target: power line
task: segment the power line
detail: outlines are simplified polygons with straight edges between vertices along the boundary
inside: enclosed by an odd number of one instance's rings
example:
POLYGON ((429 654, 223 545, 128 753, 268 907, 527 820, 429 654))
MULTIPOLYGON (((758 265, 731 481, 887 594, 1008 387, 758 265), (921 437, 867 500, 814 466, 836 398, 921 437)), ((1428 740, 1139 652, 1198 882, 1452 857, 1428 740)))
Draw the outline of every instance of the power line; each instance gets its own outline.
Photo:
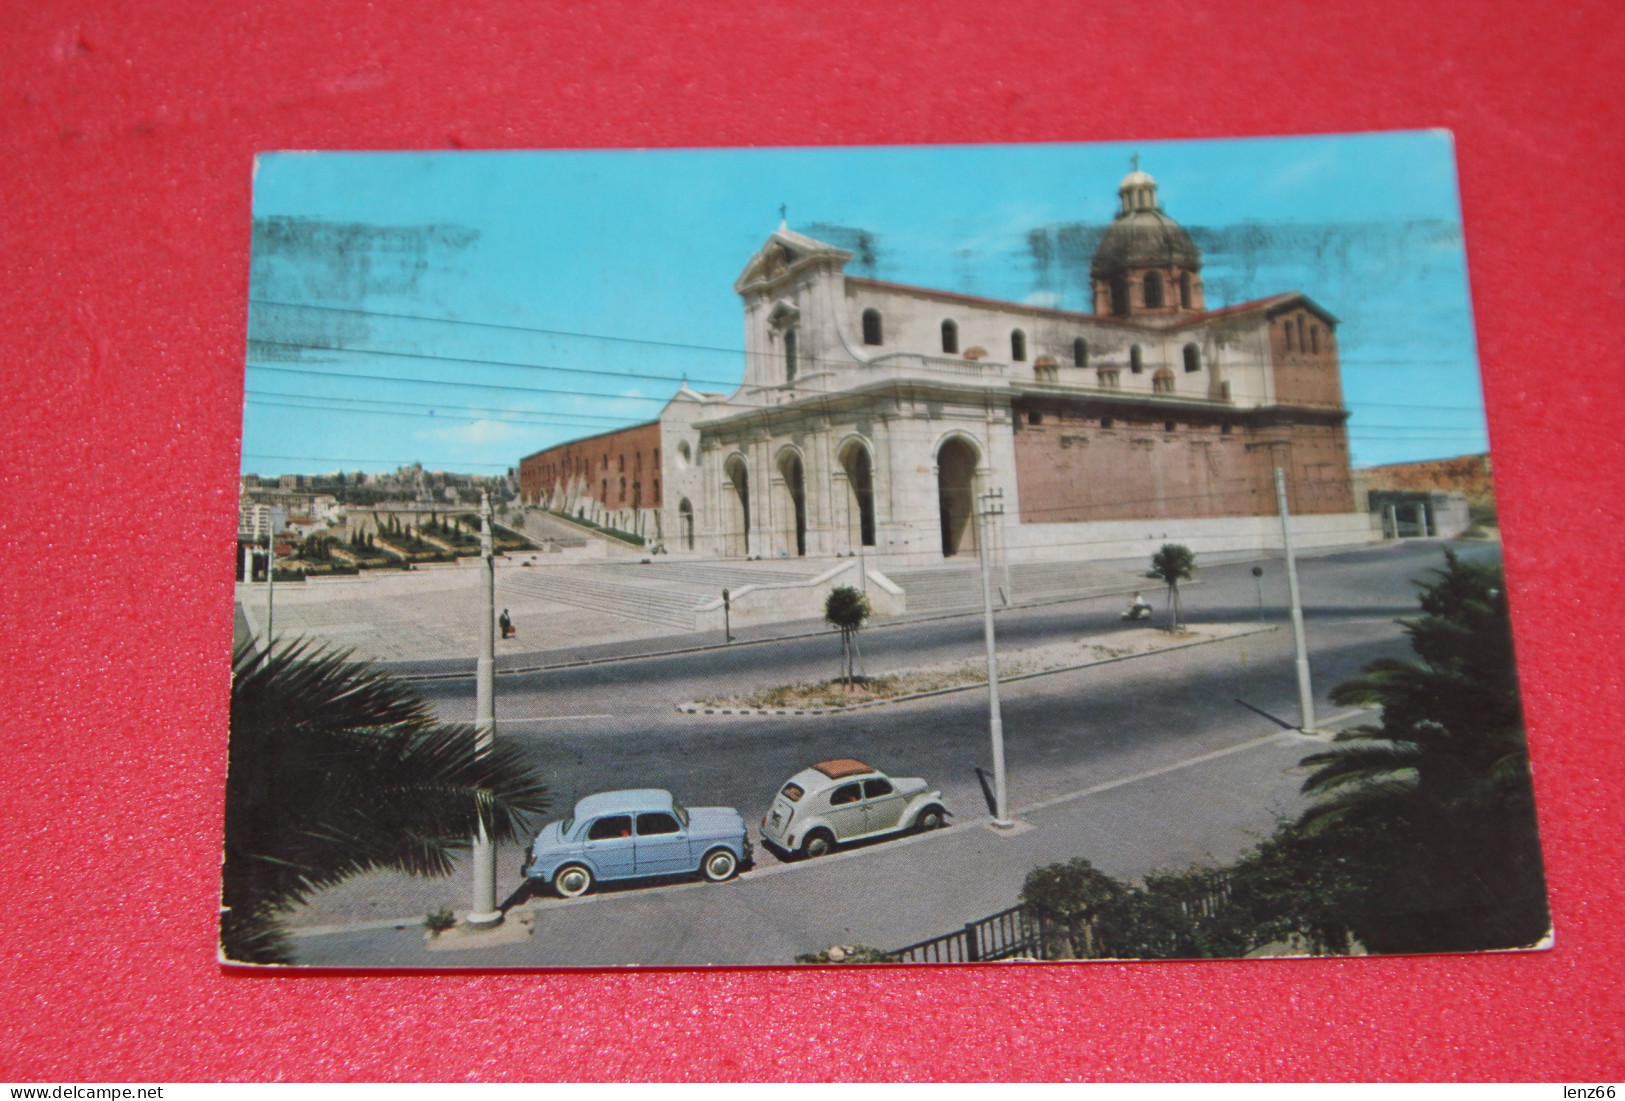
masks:
MULTIPOLYGON (((746 355, 746 349, 642 338, 637 338, 489 322, 464 320, 304 303, 290 303, 251 298, 250 304, 279 308, 308 310, 525 333, 539 335, 718 353, 739 356, 746 355)), ((663 377, 620 372, 454 357, 438 357, 420 353, 389 352, 367 349, 345 348, 258 339, 258 342, 313 350, 442 359, 458 362, 654 379, 663 377)), ((1350 366, 1405 367, 1435 367, 1438 361, 1429 359, 1354 359, 1339 359, 1339 369, 1350 366)), ((797 358, 810 365, 837 364, 851 366, 859 365, 855 361, 803 355, 797 358)), ((1415 405, 1399 407, 1482 412, 1476 407, 1434 406, 1415 405)), ((738 382, 713 379, 693 379, 705 385, 738 386, 738 382)), ((930 351, 912 354, 933 355, 930 351)), ((1461 364, 1476 369, 1477 364, 1461 364)), ((1149 332, 1147 339, 1157 334, 1149 332)))
MULTIPOLYGON (((473 358, 368 348, 340 347, 263 339, 250 336, 249 343, 265 346, 391 358, 402 358, 473 365, 518 368, 574 374, 625 378, 681 384, 685 379, 667 376, 627 371, 613 371, 499 360, 473 358)), ((738 382, 727 382, 709 379, 693 380, 708 385, 738 386, 738 382)))
POLYGON ((1445 406, 1437 405, 1375 402, 1361 400, 1347 403, 1352 406, 1382 408, 1415 409, 1425 409, 1433 411, 1453 411, 1478 413, 1482 415, 1485 411, 1482 406, 1445 406))
MULTIPOLYGON (((627 418, 580 412, 545 412, 538 409, 494 409, 475 406, 442 406, 414 401, 371 401, 371 404, 400 404, 432 412, 414 412, 409 409, 361 409, 324 403, 343 400, 352 403, 370 403, 368 398, 340 398, 324 395, 299 395, 274 391, 248 390, 244 403, 278 409, 308 409, 315 412, 341 412, 355 416, 417 417, 426 421, 460 421, 464 419, 486 419, 486 414, 501 424, 533 424, 596 432, 598 425, 550 419, 555 416, 586 417, 613 426, 627 424, 627 418)), ((1382 440, 1386 442, 1422 442, 1478 438, 1483 433, 1473 427, 1456 428, 1449 425, 1361 425, 1377 432, 1403 432, 1408 435, 1372 435, 1365 432, 1348 432, 1349 440, 1382 440), (1409 435, 1415 432, 1444 432, 1440 435, 1409 435)))
MULTIPOLYGON (((665 404, 669 398, 640 395, 626 395, 530 386, 518 386, 490 383, 413 378, 409 377, 299 368, 250 360, 245 365, 251 369, 316 377, 337 378, 373 382, 386 382, 535 394, 550 394, 593 398, 603 401, 635 401, 665 404)), ((1476 426, 1464 426, 1456 430, 1452 426, 1400 425, 1372 425, 1361 422, 1356 425, 1361 429, 1414 429, 1426 431, 1450 430, 1468 433, 1477 431, 1476 426)), ((620 418, 599 414, 578 414, 561 411, 558 415, 586 417, 612 422, 620 418)), ((1248 411, 1243 409, 1229 411, 1232 416, 1244 416, 1248 411)), ((390 404, 413 404, 431 408, 423 403, 395 402, 389 398, 390 404)), ((360 401, 365 399, 335 397, 330 400, 360 401)), ((302 397, 307 395, 279 395, 289 397, 302 397)), ((310 395, 327 400, 326 395, 310 395)))
POLYGON ((548 410, 521 410, 487 407, 450 406, 391 399, 354 398, 335 395, 319 395, 245 389, 245 396, 267 398, 283 398, 399 406, 435 410, 457 411, 467 413, 520 413, 617 422, 625 419, 609 415, 577 413, 548 410))
MULTIPOLYGON (((398 467, 420 465, 421 460, 404 460, 369 458, 342 458, 327 456, 294 456, 244 452, 242 458, 249 458, 282 461, 313 462, 333 462, 343 464, 380 464, 393 465, 398 467)), ((505 471, 509 468, 508 464, 500 464, 468 462, 462 466, 479 467, 505 471)))
POLYGON ((472 419, 505 424, 545 426, 579 430, 585 430, 593 427, 573 422, 557 421, 544 418, 505 415, 498 417, 473 417, 456 414, 445 416, 407 410, 364 409, 295 402, 284 402, 252 397, 245 401, 246 406, 297 409, 319 412, 340 413, 351 416, 384 416, 442 421, 454 425, 462 421, 472 419))
POLYGON ((372 375, 333 371, 322 371, 268 364, 249 360, 246 366, 252 369, 319 377, 340 378, 377 382, 393 382, 448 387, 493 390, 534 394, 543 393, 594 398, 604 401, 634 401, 651 402, 663 405, 671 399, 633 395, 620 395, 529 386, 517 386, 488 383, 460 382, 435 379, 422 379, 384 375, 372 375))
POLYGON ((276 302, 263 299, 249 298, 250 304, 282 308, 301 309, 404 320, 529 333, 541 335, 615 342, 743 355, 744 348, 712 346, 670 341, 605 335, 481 321, 431 317, 315 304, 276 302))

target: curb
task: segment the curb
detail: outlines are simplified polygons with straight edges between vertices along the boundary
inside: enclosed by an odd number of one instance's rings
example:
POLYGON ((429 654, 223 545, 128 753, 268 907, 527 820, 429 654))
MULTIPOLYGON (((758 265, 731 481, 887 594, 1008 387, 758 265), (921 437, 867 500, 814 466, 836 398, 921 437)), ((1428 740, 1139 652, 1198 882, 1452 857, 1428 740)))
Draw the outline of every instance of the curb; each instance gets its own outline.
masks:
MULTIPOLYGON (((793 709, 787 708, 766 709, 711 707, 691 702, 675 704, 678 713, 749 717, 808 716, 851 712, 965 691, 986 688, 987 680, 838 707, 793 709)), ((1253 627, 1219 638, 1207 638, 1175 644, 1135 654, 1121 655, 1030 672, 1000 677, 1000 684, 1158 655, 1193 647, 1224 642, 1280 630, 1280 624, 1253 627)))
MULTIPOLYGON (((833 862, 859 859, 877 852, 889 852, 903 846, 938 843, 978 830, 990 830, 1002 838, 1031 832, 1032 826, 1014 833, 994 829, 991 816, 980 815, 951 823, 938 830, 921 833, 903 833, 879 845, 839 850, 811 865, 802 861, 754 867, 722 885, 696 881, 672 882, 641 888, 638 893, 666 894, 696 890, 710 891, 800 871, 809 867, 826 867, 833 862)), ((1011 816, 1019 821, 1029 815, 1216 760, 1294 738, 1311 741, 1292 731, 1275 731, 1202 754, 1056 796, 1011 810, 1011 816)), ((286 928, 288 937, 298 939, 382 930, 404 931, 421 927, 422 915, 408 917, 368 919, 286 928)), ((623 895, 594 893, 578 899, 532 898, 505 911, 509 918, 523 921, 525 914, 534 919, 554 908, 609 903, 623 895)), ((1327 721, 1345 720, 1367 711, 1358 707, 1327 721)))
MULTIPOLYGON (((823 636, 832 632, 833 628, 825 626, 819 629, 754 639, 736 639, 732 642, 703 644, 671 649, 496 669, 494 676, 521 675, 667 657, 823 636)), ((984 615, 980 609, 937 613, 912 617, 906 615, 881 623, 871 623, 864 628, 869 631, 911 626, 924 623, 984 615)), ((1126 586, 1121 590, 1013 604, 994 609, 995 614, 1118 596, 1138 590, 1126 586)), ((473 679, 476 674, 472 669, 464 672, 424 673, 394 672, 394 676, 402 681, 417 682, 473 679)), ((377 662, 387 668, 391 663, 377 662)))

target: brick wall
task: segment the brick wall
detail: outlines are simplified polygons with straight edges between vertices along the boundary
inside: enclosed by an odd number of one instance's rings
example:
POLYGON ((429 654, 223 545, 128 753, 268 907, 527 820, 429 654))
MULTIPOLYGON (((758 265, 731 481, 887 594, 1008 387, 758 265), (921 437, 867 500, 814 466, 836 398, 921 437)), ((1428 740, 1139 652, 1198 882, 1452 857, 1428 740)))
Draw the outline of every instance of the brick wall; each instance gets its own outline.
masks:
POLYGON ((664 481, 660 458, 660 429, 657 421, 557 446, 525 457, 520 464, 520 488, 526 502, 540 503, 561 486, 568 493, 580 483, 582 493, 606 509, 660 508, 664 481))
POLYGON ((1278 457, 1289 466, 1289 506, 1295 514, 1346 513, 1354 508, 1345 431, 1340 425, 1285 424, 1259 427, 1237 418, 1155 415, 1142 409, 1127 416, 1098 409, 1068 409, 1022 404, 1016 410, 1015 453, 1022 523, 1043 523, 1275 515, 1273 470, 1278 457))

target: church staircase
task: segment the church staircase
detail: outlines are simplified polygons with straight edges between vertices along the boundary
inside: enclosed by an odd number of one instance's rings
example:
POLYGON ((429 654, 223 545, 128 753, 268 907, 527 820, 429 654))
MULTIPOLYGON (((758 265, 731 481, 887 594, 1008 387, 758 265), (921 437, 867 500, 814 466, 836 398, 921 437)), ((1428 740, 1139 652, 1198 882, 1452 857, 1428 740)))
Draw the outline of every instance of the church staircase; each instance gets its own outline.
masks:
MULTIPOLYGON (((993 567, 992 576, 995 606, 1029 606, 1126 593, 1152 584, 1143 577, 1144 570, 1122 563, 1040 562, 993 567)), ((982 603, 980 567, 973 561, 969 564, 887 569, 885 575, 904 590, 908 617, 975 611, 982 603)))

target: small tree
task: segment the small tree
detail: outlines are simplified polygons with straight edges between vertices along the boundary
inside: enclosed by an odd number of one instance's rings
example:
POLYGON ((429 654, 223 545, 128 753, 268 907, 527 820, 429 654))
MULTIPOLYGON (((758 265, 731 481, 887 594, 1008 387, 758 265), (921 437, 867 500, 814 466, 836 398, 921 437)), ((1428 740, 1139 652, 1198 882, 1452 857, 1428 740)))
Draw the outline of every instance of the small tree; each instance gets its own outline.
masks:
POLYGON ((1152 558, 1151 567, 1153 572, 1168 585, 1169 593, 1169 604, 1171 616, 1170 630, 1177 631, 1183 626, 1181 605, 1178 586, 1179 581, 1191 578, 1194 568, 1194 553, 1186 546, 1179 544, 1164 544, 1152 558))
POLYGON ((845 682, 849 690, 852 684, 854 660, 856 649, 856 632, 860 630, 870 613, 870 606, 866 596, 858 590, 850 586, 840 586, 831 590, 826 601, 825 620, 841 631, 843 648, 843 661, 845 682))

